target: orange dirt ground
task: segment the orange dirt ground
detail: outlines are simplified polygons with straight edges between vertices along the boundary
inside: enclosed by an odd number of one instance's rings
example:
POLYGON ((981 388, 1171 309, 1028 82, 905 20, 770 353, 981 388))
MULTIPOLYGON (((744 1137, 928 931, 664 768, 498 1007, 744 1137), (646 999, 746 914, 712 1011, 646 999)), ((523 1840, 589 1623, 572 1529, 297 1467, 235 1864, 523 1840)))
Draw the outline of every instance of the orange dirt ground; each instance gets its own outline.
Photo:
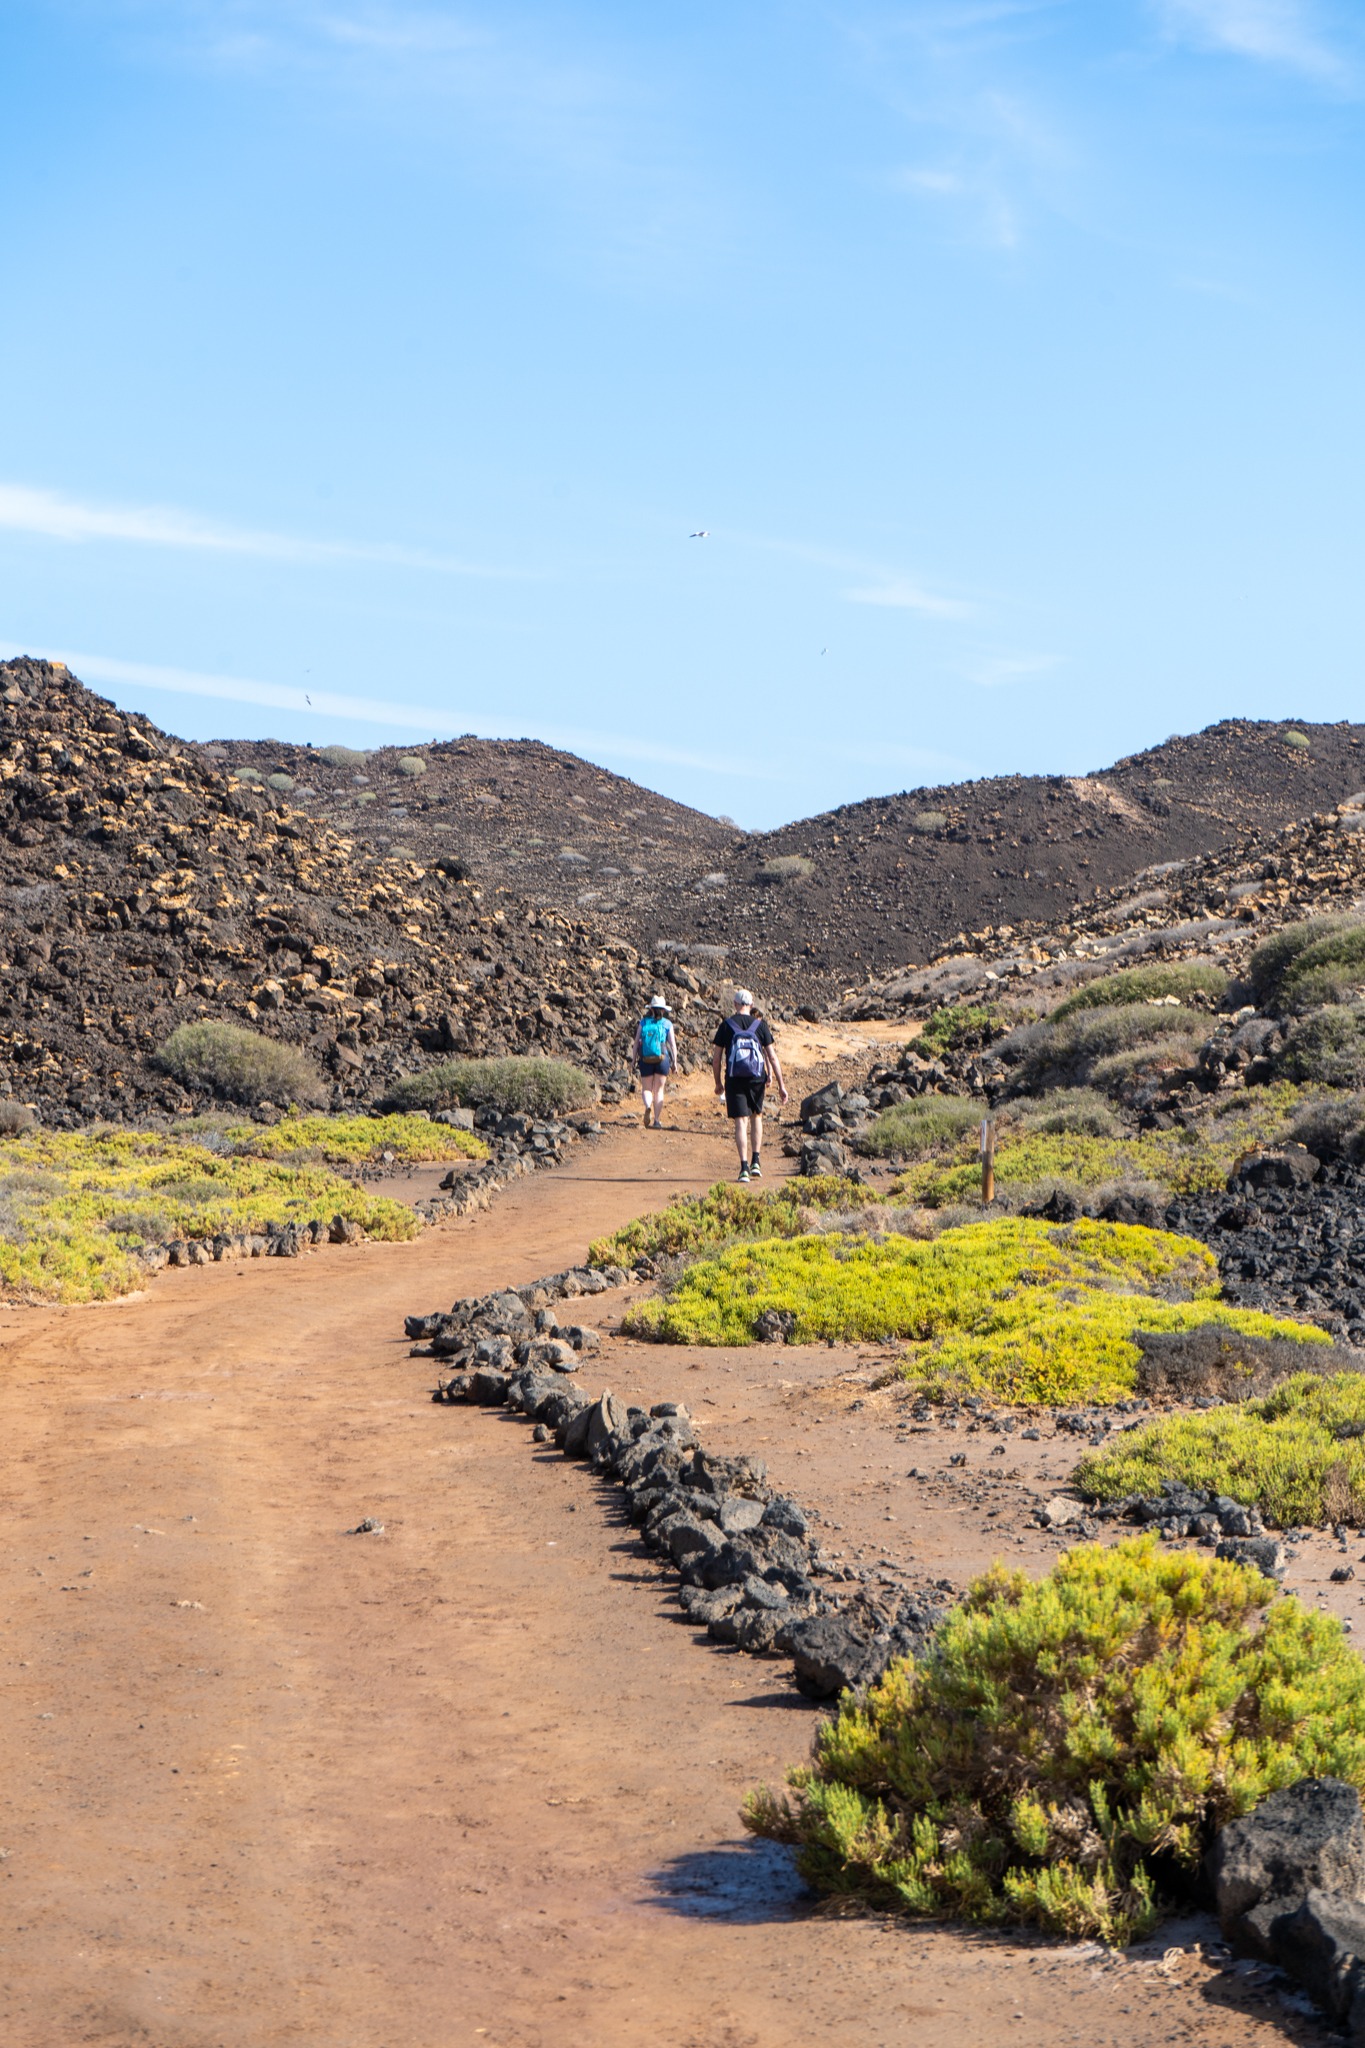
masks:
MULTIPOLYGON (((1206 1958, 1212 1922, 1174 1923, 1124 1959, 1035 1940, 816 1913, 780 1852, 744 1838, 736 1814, 743 1790, 805 1758, 816 1718, 780 1663, 750 1660, 696 1637, 623 1521, 616 1494, 499 1413, 430 1405, 431 1364, 408 1358, 401 1317, 580 1260, 589 1237, 730 1171, 727 1133, 695 1089, 671 1132, 615 1127, 564 1168, 516 1185, 491 1212, 440 1227, 405 1247, 324 1248, 308 1260, 166 1272, 146 1295, 111 1307, 4 1314, 4 1768, 0 1791, 0 2038, 8 2048, 456 2048, 771 2048, 1200 2042, 1223 2048, 1326 2041, 1314 2020, 1206 1958), (348 1534, 371 1514, 384 1534, 348 1534)), ((959 1584, 1004 1547, 1038 1570, 1052 1553, 1019 1514, 993 1530, 947 1506, 919 1512, 884 1394, 851 1409, 849 1373, 870 1377, 871 1359, 845 1352, 648 1350, 610 1336, 589 1377, 627 1393, 686 1398, 717 1449, 761 1448, 774 1478, 843 1526, 842 1545, 881 1546, 959 1584)), ((1043 1441, 1020 1482, 1068 1468, 1065 1444, 1043 1441)), ((915 1438, 918 1464, 947 1464, 947 1438, 915 1438)))

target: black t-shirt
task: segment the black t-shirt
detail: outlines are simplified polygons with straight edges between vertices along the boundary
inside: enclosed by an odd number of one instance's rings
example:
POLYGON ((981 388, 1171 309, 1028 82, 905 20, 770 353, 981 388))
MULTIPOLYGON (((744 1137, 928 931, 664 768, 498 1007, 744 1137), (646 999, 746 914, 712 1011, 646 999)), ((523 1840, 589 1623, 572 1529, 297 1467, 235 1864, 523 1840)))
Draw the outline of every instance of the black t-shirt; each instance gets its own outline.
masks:
POLYGON ((755 1018, 752 1013, 736 1013, 731 1017, 721 1021, 712 1043, 725 1051, 728 1066, 728 1052, 732 1037, 741 1033, 755 1037, 760 1045, 766 1049, 774 1043, 773 1033, 766 1019, 760 1016, 755 1018))

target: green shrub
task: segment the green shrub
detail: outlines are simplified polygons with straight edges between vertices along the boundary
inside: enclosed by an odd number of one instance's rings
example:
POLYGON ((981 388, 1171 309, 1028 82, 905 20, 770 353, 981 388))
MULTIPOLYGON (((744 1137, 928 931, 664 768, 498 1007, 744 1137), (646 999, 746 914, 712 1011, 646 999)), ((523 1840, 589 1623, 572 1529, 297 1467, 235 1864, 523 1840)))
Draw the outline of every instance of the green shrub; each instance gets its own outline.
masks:
POLYGON ((251 1104, 261 1101, 312 1103, 325 1100, 326 1089, 315 1067, 299 1049, 243 1028, 216 1020, 180 1025, 155 1056, 156 1063, 187 1087, 207 1088, 228 1099, 251 1104))
POLYGON ((398 773, 406 777, 415 778, 419 777, 427 772, 427 763, 422 757, 414 756, 405 756, 398 759, 396 765, 398 773))
POLYGON ((357 793, 353 799, 356 806, 365 806, 377 802, 377 793, 370 790, 365 790, 357 793))
POLYGON ((934 1012, 926 1023, 918 1041, 914 1043, 913 1049, 934 1057, 939 1057, 960 1044, 970 1035, 984 1030, 992 1024, 995 1014, 988 1008, 968 1006, 943 1006, 934 1012))
POLYGON ((1365 1083, 1365 1004, 1356 1003, 1347 1005, 1331 1004, 1295 1021, 1287 1034, 1279 1061, 1280 1070, 1294 1081, 1316 1083, 1339 1088, 1357 1088, 1365 1083))
POLYGON ((133 1255, 139 1244, 160 1243, 170 1236, 206 1239, 221 1233, 260 1231, 266 1223, 328 1219, 339 1213, 376 1238, 402 1242, 416 1235, 419 1226, 411 1208, 369 1192, 328 1168, 292 1166, 256 1157, 228 1157, 173 1137, 105 1128, 89 1133, 27 1132, 6 1149, 6 1163, 16 1168, 0 1187, 0 1204, 9 1202, 17 1227, 8 1243, 0 1235, 0 1286, 28 1297, 77 1303, 120 1295, 145 1284, 145 1270, 133 1255))
POLYGON ((761 883, 775 884, 806 877, 814 872, 814 863, 809 858, 799 855, 786 855, 769 858, 757 871, 756 878, 761 883))
POLYGON ((1365 1148, 1365 1093, 1333 1095, 1312 1102, 1290 1121, 1286 1134, 1288 1139, 1320 1157, 1342 1156, 1359 1161, 1365 1148))
POLYGON ((847 1695, 837 1718, 818 1729, 813 1764, 789 1775, 787 1797, 762 1788, 747 1801, 743 1818, 751 1832, 796 1847, 799 1873, 816 1891, 914 1915, 1037 1924, 1051 1933, 1122 1943, 1152 1928, 1160 1908, 1148 1857, 1167 1854, 1194 1878, 1215 1831, 1275 1791, 1307 1776, 1331 1775, 1365 1788, 1365 1670, 1335 1619, 1308 1611, 1249 1567, 1162 1549, 1145 1538, 1069 1551, 1039 1583, 997 1564, 945 1618, 926 1660, 895 1662, 863 1703, 847 1695))
POLYGON ((1192 1067, 1205 1033, 1188 1031, 1152 1036, 1130 1048, 1114 1052, 1092 1062, 1088 1068, 1088 1078, 1094 1087, 1119 1096, 1135 1076, 1157 1069, 1169 1074, 1192 1067))
POLYGON ((271 788, 283 793, 291 791, 295 788, 295 779, 285 771, 279 771, 269 776, 268 781, 271 788))
POLYGON ((1075 1135, 1097 1137, 1116 1137, 1122 1134, 1123 1127, 1104 1096, 1091 1088, 1053 1090, 1034 1105, 1023 1105, 1016 1110, 1014 1121, 1020 1133, 1036 1131, 1051 1135, 1075 1135))
POLYGON ((982 1105, 966 1098, 943 1096, 920 1096, 882 1110, 859 1139, 859 1149, 876 1156, 938 1152, 962 1139, 964 1133, 975 1133, 982 1118, 982 1105))
POLYGON ((1224 1494, 1249 1506, 1257 1505, 1268 1522, 1283 1527, 1365 1519, 1365 1374, 1345 1373, 1321 1377, 1299 1373, 1261 1400, 1160 1420, 1124 1435, 1112 1447, 1081 1461, 1076 1478, 1086 1492, 1106 1501, 1133 1492, 1156 1493, 1167 1478, 1224 1494))
POLYGON ((432 1111, 459 1106, 496 1108, 505 1114, 523 1112, 537 1116, 560 1115, 587 1108, 597 1100, 598 1086, 590 1075, 562 1060, 525 1056, 505 1058, 459 1059, 445 1062, 401 1079, 390 1093, 389 1103, 402 1110, 422 1107, 432 1111))
POLYGON ((1154 1002, 1169 995, 1183 998, 1199 991, 1218 1001, 1226 991, 1229 977, 1220 969, 1208 963, 1193 961, 1159 965, 1139 966, 1093 980, 1067 998, 1050 1013, 1052 1023, 1083 1010, 1154 1002))
POLYGON ((1296 750, 1308 749, 1311 743, 1308 735, 1296 729, 1287 729, 1281 735, 1282 743, 1296 750))
POLYGON ((25 1105, 9 1100, 0 1101, 0 1136, 10 1136, 33 1127, 36 1121, 35 1112, 25 1105))
POLYGON ((1352 912, 1304 920, 1281 928, 1253 952, 1247 971, 1258 996, 1263 999, 1279 990, 1283 984, 1315 969, 1365 964, 1365 919, 1352 912))
POLYGON ((362 750, 356 750, 340 744, 332 744, 318 750, 318 758, 329 766, 339 769, 346 768, 359 769, 370 759, 368 753, 362 750))
POLYGON ((1012 1032, 999 1048, 1006 1059, 1018 1052, 1011 1079, 1011 1091, 1031 1092, 1095 1080, 1100 1062, 1137 1052, 1137 1062, 1124 1062, 1110 1073, 1124 1079, 1133 1064, 1185 1058, 1211 1029, 1205 1019, 1178 1006, 1133 1003, 1086 1009, 1012 1032))
POLYGON ((837 1175, 791 1178, 762 1189, 721 1182, 699 1198, 675 1193, 665 1209, 637 1219, 588 1247, 590 1266, 632 1265, 641 1258, 671 1258, 738 1241, 797 1237, 809 1228, 811 1212, 841 1209, 850 1199, 850 1183, 837 1175))
POLYGON ((926 1244, 891 1235, 880 1241, 813 1235, 737 1246, 689 1267, 665 1299, 648 1301, 629 1311, 622 1328, 645 1339, 699 1345, 743 1346, 755 1341, 759 1319, 773 1309, 796 1317, 790 1342, 867 1341, 894 1335, 916 1346, 902 1373, 936 1387, 979 1388, 1006 1399, 1047 1403, 1118 1398, 1132 1391, 1139 1352, 1130 1340, 1133 1329, 1184 1329, 1215 1322, 1257 1334, 1325 1341, 1322 1332, 1217 1304, 1217 1263, 1206 1247, 1174 1234, 1086 1220, 1062 1227, 1013 1219, 967 1225, 926 1244))
POLYGON ((247 766, 237 767, 233 772, 235 779, 250 783, 257 784, 261 783, 263 779, 259 771, 253 767, 247 766))
POLYGON ((916 833, 931 834, 945 828, 949 822, 947 814, 936 811, 925 811, 915 815, 912 820, 912 828, 916 833))

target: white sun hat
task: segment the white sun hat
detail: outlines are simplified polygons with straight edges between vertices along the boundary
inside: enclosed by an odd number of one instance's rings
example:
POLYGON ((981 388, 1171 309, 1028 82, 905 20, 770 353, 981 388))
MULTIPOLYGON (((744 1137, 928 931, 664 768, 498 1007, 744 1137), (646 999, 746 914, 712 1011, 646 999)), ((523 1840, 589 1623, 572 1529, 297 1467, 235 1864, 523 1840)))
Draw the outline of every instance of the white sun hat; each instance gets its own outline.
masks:
POLYGON ((732 995, 732 1003, 735 1008, 751 1007, 753 1003, 753 996, 750 990, 742 988, 735 988, 732 995))
POLYGON ((662 993, 657 993, 651 998, 648 1008, 652 1010, 658 1010, 667 1012, 671 1009, 667 999, 662 993))

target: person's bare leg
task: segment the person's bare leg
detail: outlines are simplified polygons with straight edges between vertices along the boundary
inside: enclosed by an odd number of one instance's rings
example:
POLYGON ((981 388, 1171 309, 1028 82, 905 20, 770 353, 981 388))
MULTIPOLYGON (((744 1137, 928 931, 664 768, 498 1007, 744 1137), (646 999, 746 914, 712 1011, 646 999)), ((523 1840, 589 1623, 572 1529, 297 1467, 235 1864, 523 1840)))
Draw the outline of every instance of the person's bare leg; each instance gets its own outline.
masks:
POLYGON ((763 1121, 761 1114, 753 1116, 749 1119, 750 1133, 750 1147, 749 1157, 751 1161, 761 1154, 763 1121))
POLYGON ((742 1165, 747 1165, 749 1155, 748 1148, 748 1132, 749 1118, 740 1117, 733 1120, 732 1127, 739 1159, 742 1165))

